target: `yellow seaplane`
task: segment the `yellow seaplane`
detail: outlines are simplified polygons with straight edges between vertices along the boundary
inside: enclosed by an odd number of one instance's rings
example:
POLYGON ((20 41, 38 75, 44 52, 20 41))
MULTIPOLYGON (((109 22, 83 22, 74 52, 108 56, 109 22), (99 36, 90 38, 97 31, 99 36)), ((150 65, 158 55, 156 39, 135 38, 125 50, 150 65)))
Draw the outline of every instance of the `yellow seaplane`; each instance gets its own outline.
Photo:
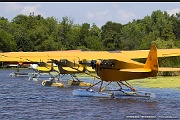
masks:
POLYGON ((50 77, 49 80, 43 80, 42 83, 43 86, 50 86, 63 87, 67 86, 65 84, 60 82, 61 78, 62 78, 66 75, 70 75, 71 79, 71 81, 70 79, 68 83, 69 87, 70 85, 87 86, 92 86, 92 84, 90 83, 84 82, 79 80, 76 76, 77 73, 83 73, 83 69, 82 68, 77 70, 76 71, 76 67, 74 67, 74 69, 70 67, 64 66, 59 64, 58 66, 54 63, 51 61, 50 62, 52 63, 48 64, 50 63, 41 63, 41 65, 39 64, 31 64, 29 68, 34 70, 36 72, 30 75, 32 76, 29 77, 29 81, 31 79, 39 80, 39 78, 42 74, 47 73, 51 76, 50 77), (51 72, 56 72, 57 74, 54 73, 54 74, 51 72))
MULTIPOLYGON (((66 75, 70 75, 70 76, 72 80, 69 80, 68 85, 88 86, 92 86, 92 84, 91 83, 87 83, 79 80, 76 76, 77 73, 84 73, 84 71, 83 67, 79 67, 75 61, 74 56, 70 57, 69 58, 67 62, 69 64, 73 64, 74 67, 73 68, 62 64, 61 65, 59 64, 58 66, 49 59, 53 58, 57 58, 57 57, 62 54, 66 54, 72 52, 80 52, 80 50, 70 50, 66 51, 58 51, 38 52, 14 52, 2 53, 0 57, 0 62, 2 62, 5 64, 18 64, 18 67, 20 63, 22 65, 23 63, 27 64, 27 63, 31 65, 28 67, 34 71, 34 73, 30 73, 28 74, 19 72, 19 69, 15 72, 10 73, 10 76, 14 77, 15 76, 19 76, 25 74, 29 76, 29 80, 38 81, 40 76, 45 74, 50 76, 49 80, 43 80, 42 83, 43 86, 50 86, 65 87, 65 85, 64 83, 60 83, 60 78, 64 77, 66 75), (52 72, 56 72, 58 74, 53 75, 52 72)), ((89 72, 96 72, 90 67, 86 67, 89 72)), ((86 70, 86 74, 88 74, 87 72, 86 70)))
MULTIPOLYGON (((154 77, 157 75, 158 71, 180 71, 180 68, 160 68, 158 64, 158 57, 180 56, 180 49, 172 49, 170 50, 164 49, 158 51, 155 45, 152 45, 150 51, 145 50, 135 51, 124 51, 120 53, 122 54, 110 54, 105 57, 100 57, 102 56, 98 55, 98 59, 96 58, 95 57, 93 61, 92 59, 90 65, 95 70, 97 74, 100 78, 100 81, 96 83, 92 86, 86 89, 81 89, 75 90, 73 91, 73 95, 82 96, 87 96, 108 97, 114 97, 120 95, 120 96, 125 95, 135 96, 148 97, 152 97, 156 96, 152 93, 149 93, 141 91, 138 92, 137 90, 130 85, 127 81, 130 80, 146 78, 150 77, 154 77), (110 91, 112 92, 106 93, 101 92, 104 91, 108 85, 109 85, 113 82, 116 82, 119 87, 119 89, 113 90, 110 91), (133 58, 145 58, 145 56, 147 56, 147 58, 145 64, 141 63, 131 60, 133 58), (100 89, 96 92, 91 89, 93 87, 98 84, 100 84, 100 89), (108 83, 103 87, 103 82, 104 82, 108 83), (123 89, 122 85, 123 86, 124 86, 128 88, 129 89, 123 89), (145 53, 149 53, 147 54, 145 55, 145 53)), ((82 59, 81 64, 86 64, 87 66, 87 60, 83 61, 82 59)))
MULTIPOLYGON (((127 81, 129 80, 140 79, 149 77, 153 77, 157 75, 158 71, 180 71, 180 68, 163 68, 159 67, 158 62, 158 57, 163 57, 180 56, 180 49, 157 49, 155 45, 152 45, 150 50, 123 51, 118 52, 98 51, 75 51, 77 52, 72 51, 42 52, 28 52, 12 53, 14 52, 6 53, 2 53, 1 56, 12 57, 18 59, 23 62, 35 63, 39 61, 46 63, 55 63, 58 67, 59 73, 63 75, 63 74, 86 73, 92 75, 86 71, 93 71, 97 74, 96 78, 100 80, 96 83, 88 85, 90 86, 86 89, 79 89, 73 91, 73 95, 78 96, 86 96, 109 97, 113 97, 117 95, 123 95, 138 96, 149 97, 154 96, 154 94, 140 91, 138 91, 130 85, 127 81), (117 83, 118 89, 108 90, 111 92, 102 92, 112 83, 117 83), (137 58, 147 58, 145 63, 141 63, 133 60, 131 60, 137 58), (98 92, 91 89, 98 85, 100 86, 98 92), (124 89, 125 86, 128 89, 124 89), (106 85, 102 84, 106 83, 106 85)), ((4 57, 0 57, 0 61, 3 61, 4 57)), ((62 82, 57 82, 60 83, 62 82)))

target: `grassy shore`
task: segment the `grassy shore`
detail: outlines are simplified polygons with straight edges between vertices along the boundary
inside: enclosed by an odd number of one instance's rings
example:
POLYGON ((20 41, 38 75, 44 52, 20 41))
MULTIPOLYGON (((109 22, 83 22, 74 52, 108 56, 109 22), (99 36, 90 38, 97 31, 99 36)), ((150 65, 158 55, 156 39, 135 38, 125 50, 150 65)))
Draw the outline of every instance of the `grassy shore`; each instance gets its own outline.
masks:
MULTIPOLYGON (((143 79, 131 80, 127 82, 129 83, 133 86, 138 86, 146 88, 171 88, 180 89, 180 76, 156 76, 158 77, 148 78, 143 79)), ((88 75, 82 74, 77 74, 77 77, 81 78, 85 77, 89 77, 88 75)))
POLYGON ((138 80, 133 80, 129 81, 130 84, 134 86, 139 86, 149 88, 171 88, 180 89, 180 76, 166 77, 160 76, 158 76, 153 78, 149 78, 138 80))

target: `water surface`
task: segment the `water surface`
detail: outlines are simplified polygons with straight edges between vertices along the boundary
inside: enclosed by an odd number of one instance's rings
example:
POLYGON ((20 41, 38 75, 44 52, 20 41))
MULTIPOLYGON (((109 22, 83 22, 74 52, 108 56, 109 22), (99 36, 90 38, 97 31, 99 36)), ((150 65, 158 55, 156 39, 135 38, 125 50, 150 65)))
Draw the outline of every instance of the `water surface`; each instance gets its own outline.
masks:
MULTIPOLYGON (((156 119, 173 118, 177 119, 180 118, 179 114, 180 108, 180 90, 176 89, 162 89, 148 88, 134 87, 140 90, 152 92, 156 94, 156 98, 151 99, 147 98, 124 98, 112 99, 108 98, 86 97, 78 97, 72 95, 72 91, 80 87, 68 87, 64 88, 52 87, 43 87, 41 84, 42 80, 38 81, 29 81, 27 77, 9 77, 9 73, 13 72, 15 70, 0 70, 0 120, 14 120, 18 119, 27 120, 36 120, 40 119, 47 120, 51 119, 82 120, 116 120, 138 118, 142 119, 149 118, 156 119)), ((22 70, 25 72, 31 72, 28 70, 22 70)), ((65 78, 64 81, 67 84, 68 81, 65 78)), ((85 80, 92 78, 81 78, 85 80)))

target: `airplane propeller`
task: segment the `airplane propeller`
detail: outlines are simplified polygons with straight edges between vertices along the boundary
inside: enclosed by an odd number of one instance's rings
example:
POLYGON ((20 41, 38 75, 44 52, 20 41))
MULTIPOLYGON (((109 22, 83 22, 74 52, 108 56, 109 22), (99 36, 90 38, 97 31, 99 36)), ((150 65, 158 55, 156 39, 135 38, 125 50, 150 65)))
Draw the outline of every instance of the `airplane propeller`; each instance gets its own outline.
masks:
POLYGON ((91 65, 89 65, 93 68, 91 69, 95 69, 96 67, 96 65, 97 61, 95 60, 91 60, 91 65))
POLYGON ((100 67, 114 67, 115 66, 115 63, 114 60, 90 60, 90 61, 85 61, 84 59, 83 61, 79 61, 79 64, 90 66, 92 67, 92 69, 96 69, 97 66, 97 63, 100 67), (84 62, 83 62, 84 61, 84 62))
POLYGON ((87 66, 91 66, 93 70, 94 69, 96 68, 96 64, 97 60, 90 60, 88 61, 84 59, 83 61, 79 61, 79 64, 87 66))

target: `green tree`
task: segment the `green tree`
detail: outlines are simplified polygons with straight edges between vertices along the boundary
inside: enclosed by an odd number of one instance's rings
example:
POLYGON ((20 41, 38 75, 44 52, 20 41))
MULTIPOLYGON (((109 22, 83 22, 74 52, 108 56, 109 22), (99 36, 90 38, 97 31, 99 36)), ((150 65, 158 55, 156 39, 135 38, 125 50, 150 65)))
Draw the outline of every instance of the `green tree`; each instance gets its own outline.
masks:
POLYGON ((0 49, 1 51, 6 52, 17 51, 17 48, 16 43, 12 35, 0 29, 0 49))
POLYGON ((122 28, 122 36, 121 34, 122 44, 124 45, 122 45, 125 50, 133 50, 139 48, 139 47, 141 43, 142 39, 145 35, 144 30, 143 32, 141 24, 139 24, 135 21, 131 22, 133 23, 129 23, 122 28))
POLYGON ((68 45, 69 40, 68 40, 67 36, 73 25, 73 20, 72 20, 66 16, 67 17, 63 17, 61 22, 59 23, 58 28, 58 34, 60 37, 61 42, 65 49, 69 48, 69 43, 68 45))
POLYGON ((153 11, 151 15, 151 17, 153 21, 152 26, 152 30, 156 36, 161 38, 165 40, 169 40, 170 39, 174 40, 175 38, 173 31, 173 26, 171 20, 170 22, 170 18, 167 12, 165 11, 163 12, 159 10, 155 11, 153 11))
POLYGON ((86 37, 87 48, 90 50, 94 50, 99 51, 100 49, 100 51, 104 50, 104 47, 102 42, 101 41, 101 36, 100 38, 101 33, 100 35, 100 30, 96 25, 94 22, 89 31, 89 34, 87 38, 86 37))
POLYGON ((27 49, 27 45, 29 42, 27 40, 27 36, 26 32, 27 34, 26 30, 27 31, 23 25, 14 23, 12 22, 10 26, 10 32, 13 36, 16 42, 18 48, 22 48, 24 52, 25 51, 29 50, 27 49))
POLYGON ((121 49, 121 40, 120 38, 122 29, 122 25, 120 23, 116 23, 111 21, 108 21, 106 24, 101 27, 101 37, 104 47, 105 45, 106 50, 114 50, 121 49))
POLYGON ((174 44, 175 44, 177 48, 180 48, 180 11, 178 14, 177 12, 175 16, 174 14, 171 16, 171 20, 173 24, 173 31, 176 38, 176 40, 174 40, 174 44))
POLYGON ((175 46, 173 40, 168 40, 166 41, 159 38, 156 40, 151 42, 156 45, 158 49, 168 49, 175 48, 175 46))
POLYGON ((178 13, 175 14, 177 15, 173 15, 170 17, 175 18, 174 20, 173 18, 173 30, 176 37, 176 39, 180 40, 180 12, 178 13))
POLYGON ((9 30, 10 24, 7 18, 1 17, 0 18, 0 29, 5 31, 8 32, 9 30))
POLYGON ((83 46, 87 48, 88 48, 87 43, 87 37, 89 36, 90 24, 86 23, 83 23, 81 27, 81 32, 80 30, 81 35, 80 33, 80 38, 78 42, 78 46, 83 46))
POLYGON ((80 49, 79 46, 80 37, 81 33, 81 26, 78 24, 76 24, 72 26, 70 30, 67 34, 68 44, 68 48, 66 48, 70 50, 75 49, 80 49))

